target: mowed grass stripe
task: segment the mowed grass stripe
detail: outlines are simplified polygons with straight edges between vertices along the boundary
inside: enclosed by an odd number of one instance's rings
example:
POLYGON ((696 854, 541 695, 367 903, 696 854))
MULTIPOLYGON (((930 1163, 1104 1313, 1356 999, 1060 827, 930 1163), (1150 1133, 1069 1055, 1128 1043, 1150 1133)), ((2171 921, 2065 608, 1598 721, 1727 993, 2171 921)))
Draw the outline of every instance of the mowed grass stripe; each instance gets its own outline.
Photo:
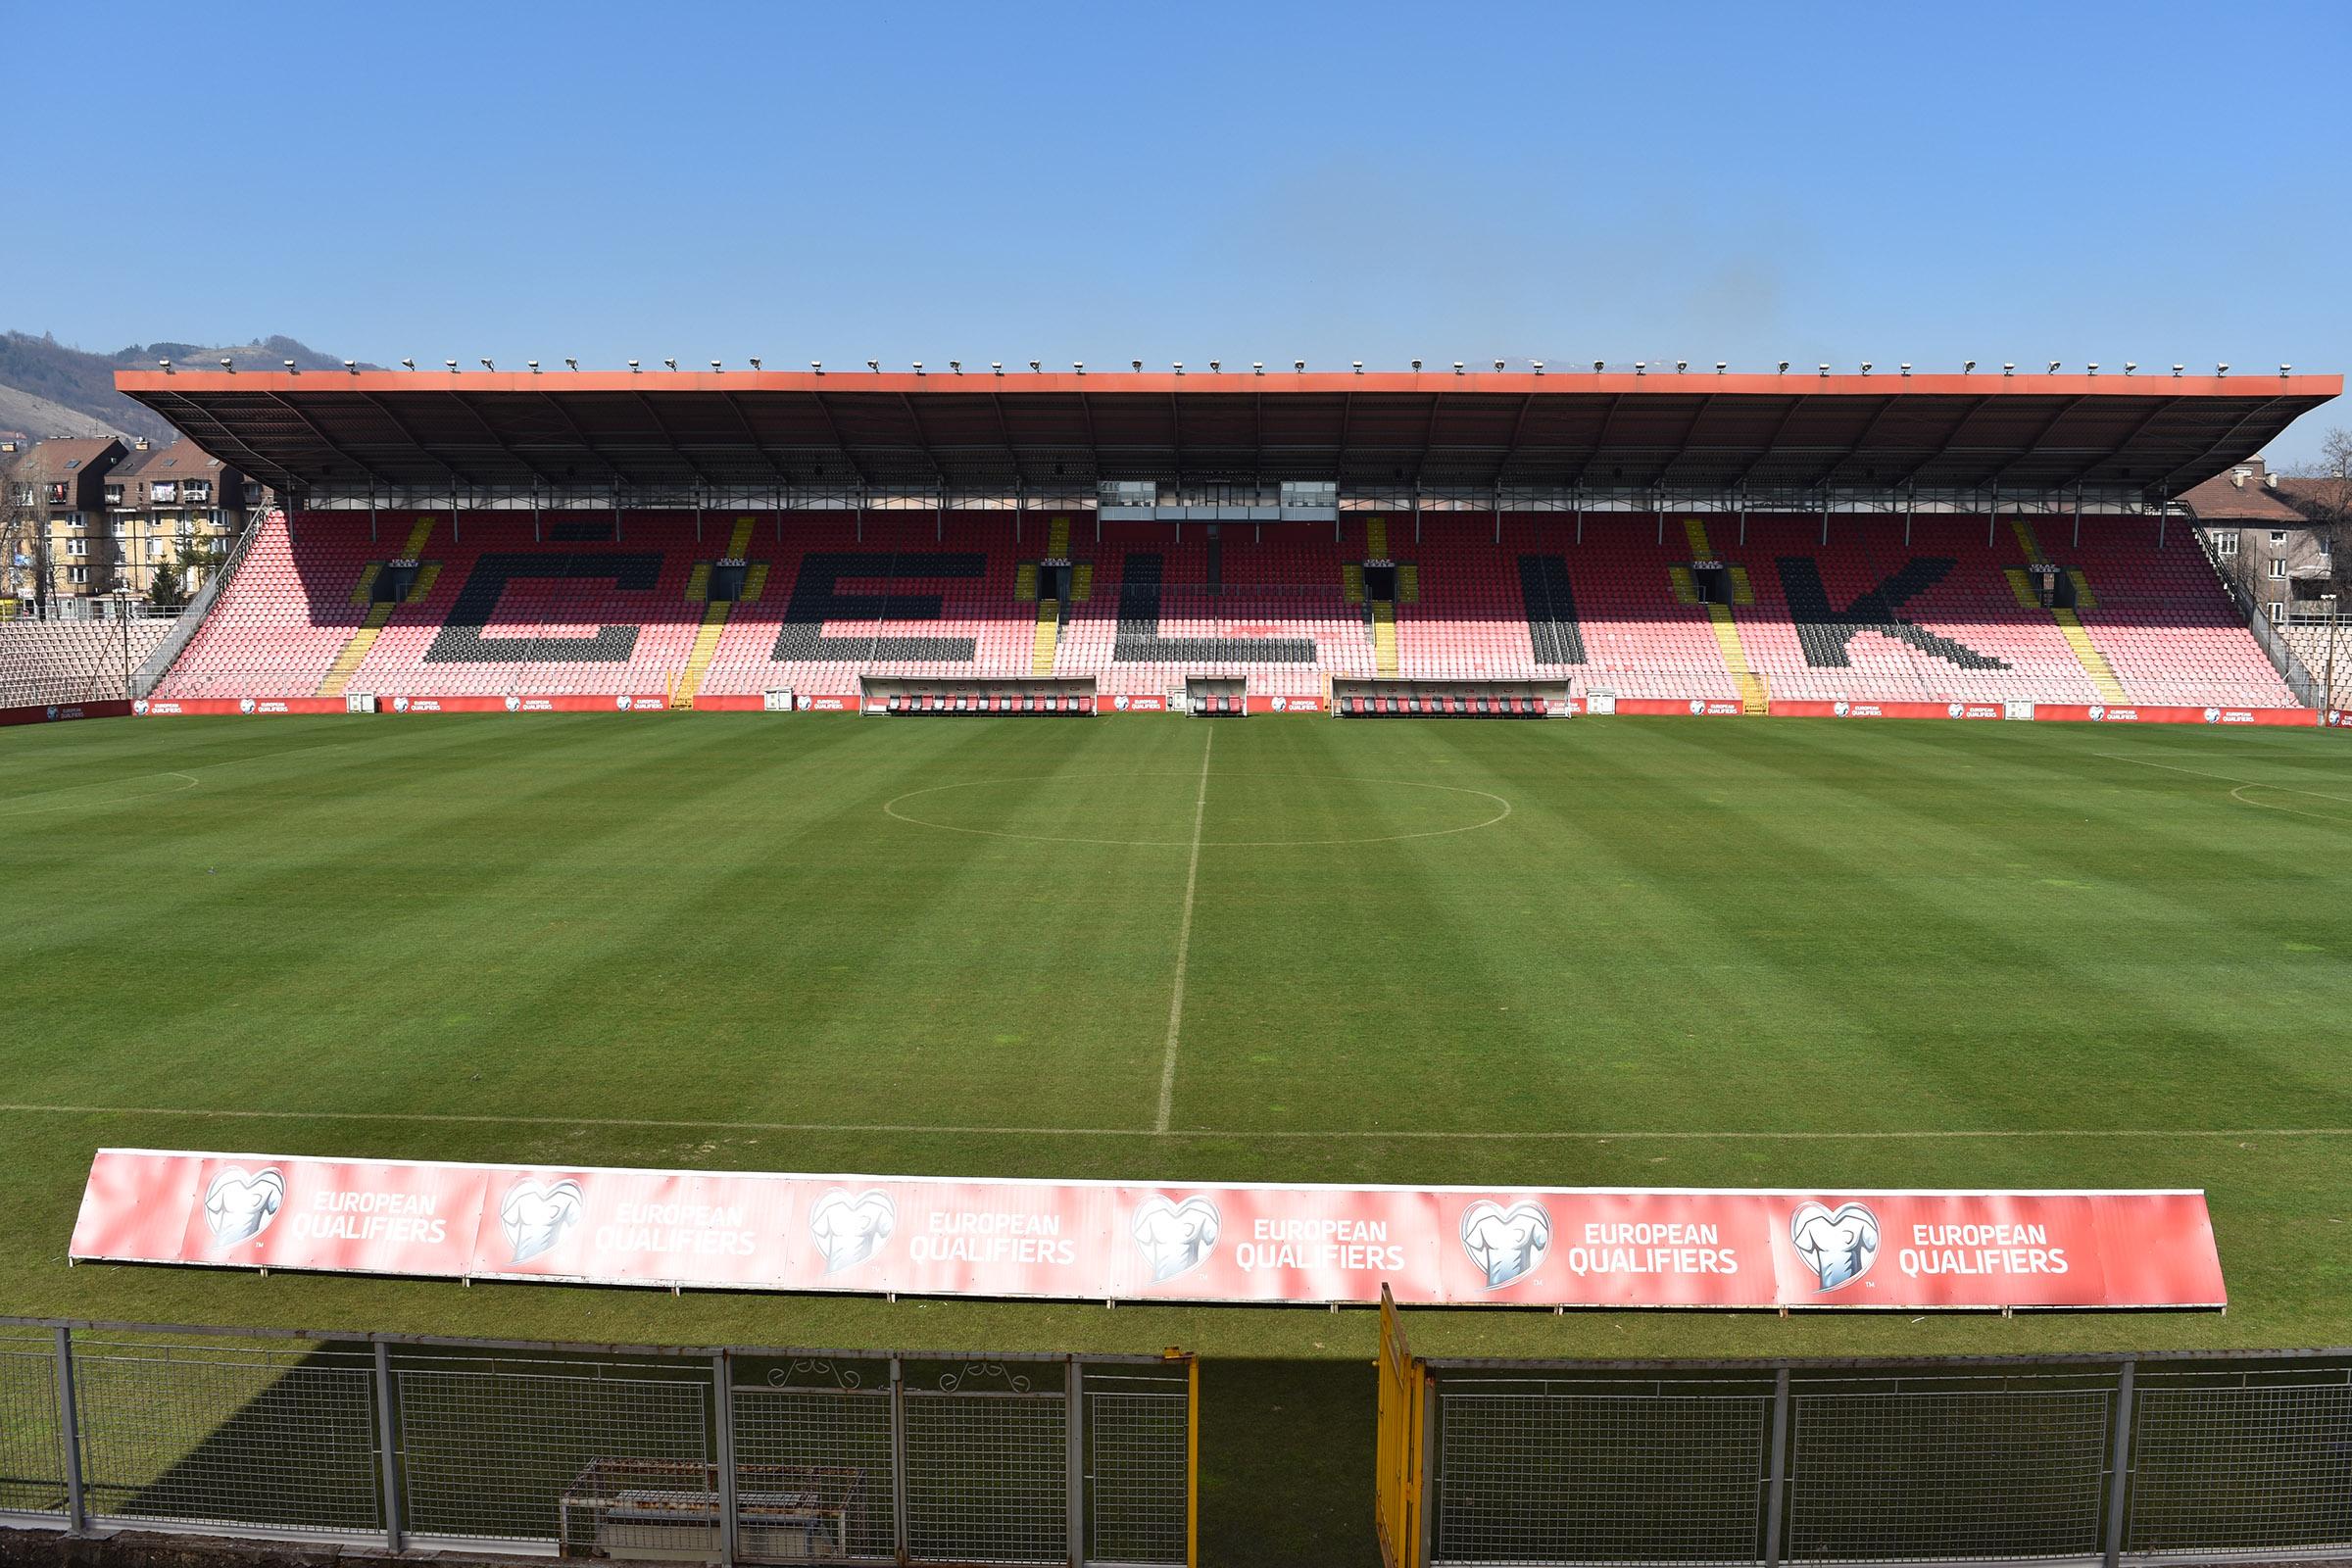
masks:
MULTIPOLYGON (((261 1316, 314 1306, 435 1327, 548 1321, 555 1307, 374 1282, 305 1283, 60 1267, 89 1149, 100 1143, 264 1145, 292 1152, 1145 1179, 1820 1186, 2207 1186, 2236 1303, 2228 1319, 2166 1332, 2220 1345, 2346 1339, 2342 1130, 2352 1127, 2352 929, 2337 828, 2230 799, 2239 781, 2352 796, 2352 754, 2327 732, 1646 720, 1541 724, 953 720, 488 715, 421 720, 152 721, 18 731, 0 760, 0 853, 19 873, 0 900, 0 1096, 13 1186, 0 1200, 0 1300, 33 1311, 131 1295, 179 1317, 261 1316), (1214 733, 1170 1129, 1153 1134, 1200 759, 1214 733), (184 794, 9 819, 9 798, 178 770, 202 781, 184 794), (957 821, 1027 835, 954 833, 884 815, 885 801, 943 785, 957 821), (1403 839, 1486 808, 1422 786, 1496 796, 1511 814, 1476 830, 1403 839)), ((1138 1336, 1315 1351, 1329 1331, 1285 1314, 1140 1314, 956 1306, 956 1344, 1138 1336)), ((900 1321, 851 1303, 764 1302, 761 1337, 856 1343, 900 1321)), ((1732 1349, 1752 1331, 1690 1318, 1665 1331, 1602 1314, 1577 1344, 1732 1349)), ((678 1315, 632 1296, 546 1292, 643 1329, 728 1320, 729 1305, 678 1315)), ((1463 1344, 1555 1344, 1490 1314, 1463 1344)), ((1878 1328, 1797 1330, 1816 1349, 1880 1344, 1878 1328)), ((2034 1326, 2033 1344, 2078 1343, 2074 1330, 2034 1326)))

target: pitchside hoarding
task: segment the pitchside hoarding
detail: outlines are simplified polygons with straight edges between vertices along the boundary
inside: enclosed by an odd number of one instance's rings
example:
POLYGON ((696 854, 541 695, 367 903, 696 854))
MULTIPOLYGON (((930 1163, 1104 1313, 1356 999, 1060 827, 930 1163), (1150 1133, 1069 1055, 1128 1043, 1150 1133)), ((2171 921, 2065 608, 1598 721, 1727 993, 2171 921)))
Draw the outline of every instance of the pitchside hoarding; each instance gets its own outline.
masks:
POLYGON ((1860 1192, 1435 1188, 1165 1184, 751 1174, 301 1158, 106 1149, 95 1156, 70 1250, 74 1259, 648 1286, 1076 1299, 1374 1304, 1385 1281, 1400 1302, 1598 1307, 1846 1308, 2223 1307, 2228 1298, 2201 1192, 1860 1192))

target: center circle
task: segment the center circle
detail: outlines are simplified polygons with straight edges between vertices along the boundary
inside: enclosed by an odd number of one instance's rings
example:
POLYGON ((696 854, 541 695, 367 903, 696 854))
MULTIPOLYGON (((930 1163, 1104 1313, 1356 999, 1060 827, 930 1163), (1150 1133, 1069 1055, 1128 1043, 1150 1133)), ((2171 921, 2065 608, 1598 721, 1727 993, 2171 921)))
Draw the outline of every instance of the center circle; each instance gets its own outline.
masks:
POLYGON ((898 820, 943 831, 1041 843, 1188 848, 1197 841, 1203 848, 1261 848, 1360 845, 1455 835, 1494 826, 1513 811, 1507 799, 1485 791, 1419 781, 1325 775, 1242 775, 1181 771, 1028 775, 956 781, 907 792, 883 804, 884 813, 898 820), (1259 823, 1290 828, 1289 832, 1251 831, 1259 823))

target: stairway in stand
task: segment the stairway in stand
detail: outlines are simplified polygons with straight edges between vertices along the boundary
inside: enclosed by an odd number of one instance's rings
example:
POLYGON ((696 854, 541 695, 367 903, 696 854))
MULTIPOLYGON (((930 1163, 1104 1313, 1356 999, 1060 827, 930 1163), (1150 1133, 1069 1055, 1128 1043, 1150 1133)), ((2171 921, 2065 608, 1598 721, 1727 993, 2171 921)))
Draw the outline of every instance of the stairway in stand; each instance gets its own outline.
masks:
MULTIPOLYGON (((353 604, 368 606, 359 629, 341 649, 326 671, 315 695, 327 698, 342 697, 400 603, 416 603, 429 593, 438 570, 422 566, 405 601, 374 601, 373 587, 383 564, 371 564, 365 567, 352 595, 353 604)), ((427 544, 433 524, 431 517, 422 517, 413 526, 402 557, 416 562, 427 544)))
MULTIPOLYGON (((684 668, 672 690, 669 701, 670 709, 690 710, 712 662, 736 601, 710 595, 710 569, 709 564, 699 564, 691 570, 686 590, 688 600, 704 599, 704 613, 684 668)), ((742 516, 735 521, 725 558, 741 562, 749 549, 755 519, 742 516)), ((757 599, 764 578, 765 566, 747 566, 742 596, 746 601, 757 599)))

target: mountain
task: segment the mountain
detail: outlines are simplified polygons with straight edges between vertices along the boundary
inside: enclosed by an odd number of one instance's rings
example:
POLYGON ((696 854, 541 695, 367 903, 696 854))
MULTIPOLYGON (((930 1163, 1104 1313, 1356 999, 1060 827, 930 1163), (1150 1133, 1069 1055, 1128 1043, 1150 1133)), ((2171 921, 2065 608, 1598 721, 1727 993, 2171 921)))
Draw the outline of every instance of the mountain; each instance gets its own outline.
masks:
POLYGON ((108 356, 63 346, 51 335, 9 331, 0 334, 0 429, 16 429, 33 437, 118 433, 167 440, 172 433, 168 421, 113 389, 113 372, 119 368, 152 368, 165 358, 193 368, 214 369, 224 357, 241 369, 280 368, 290 359, 302 369, 340 369, 343 362, 285 336, 272 336, 242 345, 212 347, 174 342, 134 345, 108 356), (68 416, 79 416, 79 426, 67 422, 68 416))

